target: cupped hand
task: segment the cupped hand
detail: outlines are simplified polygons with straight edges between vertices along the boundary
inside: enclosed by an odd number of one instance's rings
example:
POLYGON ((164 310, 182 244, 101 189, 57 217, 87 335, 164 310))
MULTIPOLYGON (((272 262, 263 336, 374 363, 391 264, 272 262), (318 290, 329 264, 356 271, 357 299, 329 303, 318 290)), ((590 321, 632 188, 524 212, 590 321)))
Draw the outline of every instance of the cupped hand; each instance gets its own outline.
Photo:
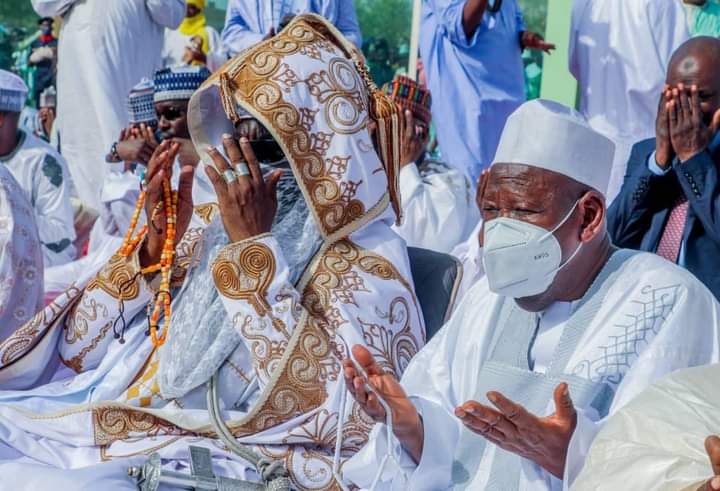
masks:
POLYGON ((223 144, 230 163, 216 148, 211 148, 208 152, 215 166, 206 166, 205 171, 214 187, 218 198, 218 204, 225 229, 231 241, 236 242, 265 233, 270 232, 277 209, 277 185, 283 171, 276 171, 267 177, 263 176, 257 159, 248 140, 242 137, 239 145, 231 135, 224 135, 223 144), (235 173, 235 168, 243 167, 242 162, 247 165, 250 174, 241 176, 235 173), (234 177, 228 182, 226 174, 234 177))
POLYGON ((379 401, 376 394, 380 395, 392 411, 393 430, 395 435, 415 461, 419 463, 422 453, 424 434, 423 424, 419 414, 395 376, 383 371, 367 348, 361 345, 355 345, 352 349, 353 356, 357 362, 366 373, 368 377, 367 381, 361 375, 350 358, 343 359, 343 370, 346 386, 353 397, 366 413, 376 422, 385 423, 387 416, 386 411, 379 401))
POLYGON ((417 163, 426 150, 429 138, 429 133, 426 128, 416 123, 414 116, 410 110, 404 110, 405 127, 401 143, 401 154, 400 165, 403 167, 411 163, 417 163))
POLYGON ((563 383, 555 389, 554 396, 556 413, 547 417, 539 417, 531 413, 520 405, 506 398, 502 394, 495 392, 488 393, 488 398, 496 408, 492 408, 473 401, 469 401, 455 409, 455 414, 467 428, 481 435, 489 441, 506 450, 536 463, 559 479, 563 478, 566 458, 571 438, 577 423, 577 415, 569 393, 568 385, 563 383))

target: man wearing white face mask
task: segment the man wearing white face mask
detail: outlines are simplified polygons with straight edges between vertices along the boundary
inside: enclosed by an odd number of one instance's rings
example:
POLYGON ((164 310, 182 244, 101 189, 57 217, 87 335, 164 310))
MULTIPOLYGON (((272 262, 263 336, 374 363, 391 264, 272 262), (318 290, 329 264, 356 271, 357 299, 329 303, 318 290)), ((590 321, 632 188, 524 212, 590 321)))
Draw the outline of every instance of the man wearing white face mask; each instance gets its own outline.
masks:
POLYGON ((508 119, 493 166, 480 183, 485 277, 468 292, 448 324, 412 361, 400 382, 382 371, 366 348, 353 347, 353 354, 362 371, 347 359, 344 365, 345 379, 354 397, 377 422, 387 421, 377 394, 392 408, 392 437, 376 426, 366 447, 343 467, 345 476, 360 486, 370 486, 375 471, 388 453, 400 454, 386 465, 376 489, 558 490, 571 484, 583 464, 588 447, 605 420, 656 379, 676 369, 718 361, 720 331, 720 308, 709 291, 693 276, 655 255, 615 249, 607 235, 605 198, 614 152, 614 143, 592 130, 579 113, 549 101, 535 101, 524 104, 508 119))

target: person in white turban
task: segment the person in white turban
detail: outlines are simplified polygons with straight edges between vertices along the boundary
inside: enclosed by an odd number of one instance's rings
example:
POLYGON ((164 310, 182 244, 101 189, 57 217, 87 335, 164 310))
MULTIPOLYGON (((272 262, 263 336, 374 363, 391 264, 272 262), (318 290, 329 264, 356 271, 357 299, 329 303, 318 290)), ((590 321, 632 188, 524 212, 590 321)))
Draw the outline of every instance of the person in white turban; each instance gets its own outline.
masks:
POLYGON ((70 198, 72 186, 67 166, 63 157, 46 142, 27 131, 19 128, 19 119, 28 91, 23 81, 17 75, 0 69, 0 163, 10 172, 20 185, 33 208, 42 246, 45 267, 65 264, 75 259, 76 255, 75 241, 74 214, 70 198))
POLYGON ((656 379, 676 369, 718 361, 719 307, 710 292, 692 275, 657 256, 614 248, 606 231, 604 192, 609 181, 614 144, 590 128, 580 114, 557 103, 538 100, 524 104, 508 119, 493 166, 481 182, 483 262, 486 276, 471 289, 448 323, 411 362, 401 381, 383 371, 372 354, 359 345, 351 349, 356 362, 345 360, 344 375, 354 397, 375 421, 387 422, 385 407, 392 411, 391 431, 379 424, 372 432, 369 444, 344 466, 344 475, 360 487, 369 487, 375 476, 380 481, 375 489, 559 490, 575 478, 597 429, 601 423, 656 379))

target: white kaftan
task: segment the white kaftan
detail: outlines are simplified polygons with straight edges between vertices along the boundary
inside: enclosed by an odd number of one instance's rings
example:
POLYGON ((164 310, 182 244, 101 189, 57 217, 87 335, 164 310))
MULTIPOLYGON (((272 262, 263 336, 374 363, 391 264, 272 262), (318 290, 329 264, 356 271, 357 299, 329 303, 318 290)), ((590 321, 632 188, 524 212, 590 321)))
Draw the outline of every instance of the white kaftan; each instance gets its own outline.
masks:
POLYGON ((79 197, 94 208, 99 208, 100 194, 106 167, 99 164, 122 129, 128 126, 126 95, 143 77, 152 78, 154 71, 162 67, 161 54, 164 28, 176 28, 185 16, 185 1, 179 0, 31 0, 36 11, 41 16, 63 16, 59 39, 57 126, 62 138, 62 151, 68 163, 79 197))
POLYGON ((43 290, 42 272, 43 268, 42 251, 35 221, 33 208, 19 185, 7 169, 0 165, 0 343, 20 326, 24 324, 38 311, 42 308, 43 290))
POLYGON ((462 266, 463 274, 460 286, 458 290, 456 306, 458 306, 464 297, 474 284, 481 280, 485 275, 482 259, 483 250, 480 244, 480 233, 482 230, 482 220, 475 227, 466 240, 457 245, 450 253, 459 260, 462 266))
MULTIPOLYGON (((695 491, 714 475, 703 443, 708 436, 720 434, 720 392, 717 387, 720 376, 720 364, 678 371, 648 388, 610 419, 594 440, 582 471, 572 487, 572 491, 611 491, 623 489, 641 489, 647 491, 695 491)), ((694 320, 686 324, 690 328, 695 326, 694 320)))
MULTIPOLYGON (((567 381, 578 412, 578 423, 571 444, 566 465, 566 482, 573 483, 596 431, 603 423, 598 414, 613 414, 654 381, 676 369, 717 362, 720 331, 720 308, 711 293, 689 273, 654 255, 617 251, 584 298, 573 303, 573 312, 559 340, 554 329, 539 330, 538 337, 555 336, 555 342, 507 337, 516 327, 504 314, 503 298, 489 292, 487 279, 475 285, 443 330, 413 359, 402 380, 403 386, 425 420, 425 438, 421 462, 417 465, 402 451, 399 465, 391 464, 383 478, 383 489, 441 490, 451 488, 456 481, 458 489, 511 489, 489 485, 487 480, 518 479, 512 472, 491 473, 496 460, 509 455, 465 428, 453 414, 454 408, 470 399, 489 404, 477 385, 486 385, 484 377, 493 369, 508 381, 484 389, 509 394, 516 390, 517 369, 499 361, 495 354, 520 343, 517 354, 522 366, 523 352, 537 359, 544 357, 534 347, 555 350, 551 366, 564 356, 568 362, 551 384, 544 383, 546 375, 531 371, 528 391, 544 390, 544 396, 534 399, 542 416, 554 413, 552 393, 557 381, 567 381), (467 473, 468 460, 458 460, 454 453, 469 441, 473 444, 464 448, 479 461, 476 472, 467 473), (604 410, 597 405, 598 397, 591 401, 578 389, 588 383, 597 385, 604 410), (576 339, 574 349, 568 351, 568 339, 576 339)), ((388 445, 383 428, 375 427, 367 446, 346 464, 345 475, 358 485, 368 486, 388 445)), ((512 489, 525 490, 560 490, 564 484, 532 462, 522 461, 519 479, 512 489)))
POLYGON ((614 141, 616 148, 613 170, 606 195, 610 204, 619 191, 632 146, 639 141, 655 136, 655 123, 659 101, 665 80, 668 63, 672 54, 689 36, 683 3, 677 0, 574 0, 569 49, 570 70, 580 84, 580 109, 592 127, 614 141))
POLYGON ((644 391, 608 421, 593 442, 582 470, 572 487, 572 491, 609 491, 617 489, 642 489, 648 491, 695 491, 713 476, 704 443, 707 436, 720 434, 720 392, 718 388, 720 364, 681 370, 661 380, 644 391))
POLYGON ((48 144, 34 135, 21 130, 19 143, 12 153, 0 158, 0 164, 7 168, 20 185, 33 208, 42 246, 45 268, 65 264, 75 259, 76 251, 74 244, 75 239, 74 214, 70 199, 72 184, 64 158, 48 144))
POLYGON ((466 238, 479 219, 479 213, 474 198, 474 191, 468 178, 461 172, 442 163, 434 161, 425 161, 419 167, 414 163, 404 166, 400 171, 399 182, 403 211, 403 223, 394 227, 395 231, 406 240, 408 246, 424 248, 448 254, 456 245, 466 238))

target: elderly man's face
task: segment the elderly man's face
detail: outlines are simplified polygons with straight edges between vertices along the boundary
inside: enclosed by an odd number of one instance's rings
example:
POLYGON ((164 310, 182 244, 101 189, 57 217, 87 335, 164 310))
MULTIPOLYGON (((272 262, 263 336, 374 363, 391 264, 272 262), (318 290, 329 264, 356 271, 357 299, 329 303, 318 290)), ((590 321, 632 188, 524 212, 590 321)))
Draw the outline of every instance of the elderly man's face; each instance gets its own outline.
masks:
POLYGON ((187 115, 188 101, 184 100, 176 100, 174 101, 165 101, 154 104, 155 106, 158 122, 158 128, 161 132, 164 139, 180 138, 185 139, 190 138, 187 122, 187 115))
MULTIPOLYGON (((559 226, 554 235, 561 246, 563 265, 582 244, 592 241, 600 234, 605 234, 604 219, 604 202, 599 194, 566 176, 531 166, 516 164, 495 164, 491 169, 487 178, 487 184, 481 200, 481 213, 485 223, 501 217, 526 222, 550 231, 559 226)), ((566 289, 577 268, 582 268, 582 261, 574 260, 567 265, 556 278, 553 285, 563 285, 560 289, 566 289)), ((554 292, 552 285, 546 294, 563 294, 563 292, 554 292)), ((484 229, 481 233, 481 243, 484 238, 484 229)))

